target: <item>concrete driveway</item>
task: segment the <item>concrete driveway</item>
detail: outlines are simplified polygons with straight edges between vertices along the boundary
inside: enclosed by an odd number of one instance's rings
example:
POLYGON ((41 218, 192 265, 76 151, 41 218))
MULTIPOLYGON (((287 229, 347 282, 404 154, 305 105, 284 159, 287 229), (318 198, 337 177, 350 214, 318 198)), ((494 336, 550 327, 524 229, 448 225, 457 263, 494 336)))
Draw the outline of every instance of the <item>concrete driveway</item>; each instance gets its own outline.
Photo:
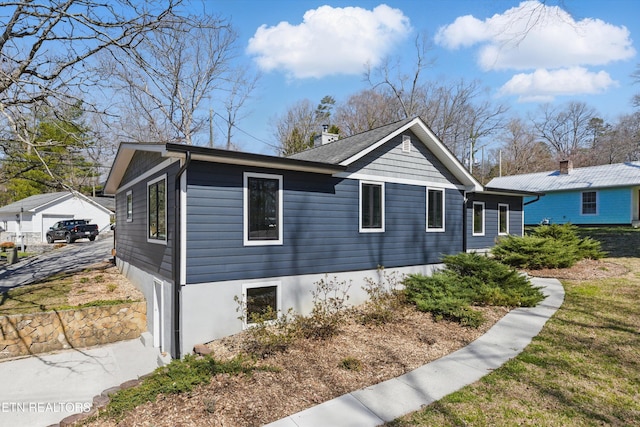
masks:
POLYGON ((48 252, 25 259, 15 264, 2 266, 0 270, 0 292, 4 292, 12 288, 33 283, 37 281, 58 273, 76 271, 81 270, 91 265, 111 258, 111 250, 113 246, 113 240, 110 235, 92 242, 82 240, 48 252))

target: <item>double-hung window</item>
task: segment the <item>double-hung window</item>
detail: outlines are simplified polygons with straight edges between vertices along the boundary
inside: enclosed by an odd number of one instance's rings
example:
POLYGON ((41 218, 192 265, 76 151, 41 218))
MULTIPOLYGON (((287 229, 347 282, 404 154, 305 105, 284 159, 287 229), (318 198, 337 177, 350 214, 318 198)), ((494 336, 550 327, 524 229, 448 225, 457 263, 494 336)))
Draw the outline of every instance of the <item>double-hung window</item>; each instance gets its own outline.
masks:
POLYGON ((384 232, 384 183, 379 183, 362 181, 360 184, 360 232, 384 232))
POLYGON ((282 176, 278 175, 251 173, 244 173, 244 245, 281 245, 283 240, 282 219, 282 176))
POLYGON ((427 188, 427 203, 426 210, 427 224, 426 231, 430 232, 445 231, 445 191, 442 189, 427 188))
POLYGON ((167 203, 166 180, 166 174, 156 179, 147 183, 148 231, 147 242, 166 244, 167 238, 167 203))
POLYGON ((485 233, 484 226, 485 228, 485 206, 484 202, 473 202, 473 217, 472 234, 475 236, 483 236, 485 233))
POLYGON ((582 210, 581 208, 582 215, 597 215, 597 193, 594 191, 588 191, 586 192, 582 192, 582 210))
POLYGON ((498 204, 498 235, 505 235, 509 234, 509 206, 506 204, 498 204))

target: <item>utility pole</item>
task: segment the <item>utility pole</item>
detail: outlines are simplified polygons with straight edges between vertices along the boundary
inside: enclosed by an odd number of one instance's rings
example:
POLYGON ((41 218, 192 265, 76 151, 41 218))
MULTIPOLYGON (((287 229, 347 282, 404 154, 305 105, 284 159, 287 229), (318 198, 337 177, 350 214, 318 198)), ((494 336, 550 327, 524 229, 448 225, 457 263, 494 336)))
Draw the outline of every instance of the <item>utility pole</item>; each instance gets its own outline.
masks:
POLYGON ((213 110, 211 107, 209 110, 209 147, 213 149, 214 144, 213 135, 213 110))

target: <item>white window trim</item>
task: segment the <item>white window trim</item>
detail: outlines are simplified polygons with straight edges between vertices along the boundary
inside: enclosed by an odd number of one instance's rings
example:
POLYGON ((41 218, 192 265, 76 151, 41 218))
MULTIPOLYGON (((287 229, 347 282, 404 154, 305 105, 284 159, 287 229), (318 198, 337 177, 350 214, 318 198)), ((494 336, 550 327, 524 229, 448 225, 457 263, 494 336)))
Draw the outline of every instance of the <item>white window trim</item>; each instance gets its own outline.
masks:
POLYGON ((475 201, 473 202, 472 217, 472 235, 475 236, 484 236, 485 234, 485 213, 486 211, 484 202, 479 202, 475 201), (478 205, 482 206, 482 231, 478 233, 478 232, 475 231, 475 206, 478 205))
POLYGON ((385 232, 385 182, 363 180, 359 182, 359 199, 358 203, 359 207, 359 233, 381 233, 385 232), (381 187, 381 228, 364 228, 363 225, 362 198, 362 192, 363 184, 377 185, 381 187))
POLYGON ((499 203, 498 206, 498 222, 497 220, 498 226, 498 235, 508 235, 509 233, 510 228, 509 213, 509 204, 501 203, 499 203), (500 232, 500 208, 505 206, 506 210, 506 232, 500 232))
POLYGON ((125 200, 126 208, 126 214, 125 212, 126 218, 126 222, 132 222, 133 220, 133 201, 132 190, 130 190, 126 192, 125 200), (129 197, 131 197, 131 212, 129 212, 129 197))
POLYGON ((588 191, 582 191, 580 194, 580 215, 583 216, 591 217, 598 216, 599 214, 599 208, 600 204, 599 199, 599 192, 594 190, 590 190, 588 191), (591 192, 595 193, 595 195, 596 201, 595 199, 596 206, 595 213, 584 213, 584 193, 588 193, 587 192, 591 193, 591 192))
MULTIPOLYGON (((243 329, 251 327, 256 324, 252 323, 248 323, 248 316, 246 302, 247 304, 247 290, 250 289, 265 287, 276 287, 276 312, 278 318, 282 316, 281 285, 281 281, 269 281, 271 282, 248 283, 243 283, 242 288, 242 309, 244 314, 243 317, 243 329)), ((269 323, 274 321, 270 321, 269 323)))
POLYGON ((281 175, 258 173, 248 172, 244 172, 243 185, 243 232, 244 246, 258 246, 283 245, 283 176, 281 175), (278 240, 250 240, 248 235, 249 207, 249 202, 248 179, 251 178, 278 179, 278 240))
POLYGON ((146 226, 145 230, 147 242, 157 244, 167 245, 168 237, 168 224, 167 220, 168 206, 168 193, 167 178, 167 174, 164 174, 152 180, 147 182, 146 199, 147 210, 146 211, 146 226), (165 235, 165 239, 153 239, 149 238, 149 187, 154 184, 163 180, 165 181, 165 201, 164 218, 165 228, 166 226, 165 235))
POLYGON ((426 196, 426 232, 444 232, 446 227, 445 221, 446 215, 446 205, 445 201, 446 196, 446 192, 444 188, 427 187, 425 192, 426 196), (442 228, 429 228, 428 224, 429 224, 429 190, 440 191, 442 194, 442 228))

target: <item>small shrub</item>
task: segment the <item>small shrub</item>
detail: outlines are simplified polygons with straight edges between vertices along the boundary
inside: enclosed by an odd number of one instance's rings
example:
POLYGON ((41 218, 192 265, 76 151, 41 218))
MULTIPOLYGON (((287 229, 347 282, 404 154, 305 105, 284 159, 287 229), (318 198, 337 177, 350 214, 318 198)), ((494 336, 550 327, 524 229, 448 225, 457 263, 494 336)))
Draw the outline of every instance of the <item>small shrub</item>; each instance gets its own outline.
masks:
POLYGON ((7 249, 11 249, 15 247, 15 244, 16 243, 7 241, 8 242, 4 242, 0 243, 0 251, 5 252, 6 252, 7 249))
POLYGON ((445 319, 457 321, 466 326, 477 327, 484 321, 481 313, 472 309, 471 305, 530 306, 535 305, 544 298, 539 288, 533 287, 528 279, 514 270, 491 258, 476 254, 462 253, 444 257, 445 270, 435 272, 432 276, 410 275, 404 281, 406 298, 422 311, 431 312, 436 320, 445 319))
POLYGON ((305 338, 326 339, 336 335, 345 322, 345 316, 347 308, 347 302, 349 298, 348 292, 352 284, 345 281, 339 282, 335 276, 332 281, 326 274, 325 277, 316 283, 316 288, 312 291, 313 305, 311 312, 308 316, 296 316, 295 321, 296 325, 300 332, 305 338))
POLYGON ((107 292, 111 293, 115 291, 118 287, 118 285, 116 284, 111 283, 106 285, 107 292))
POLYGON ((387 273, 383 267, 378 267, 378 280, 366 278, 365 283, 362 288, 368 294, 369 298, 362 309, 360 319, 365 325, 370 323, 379 325, 387 323, 393 320, 403 303, 403 298, 404 294, 400 291, 402 278, 398 276, 398 272, 387 273))
POLYGON ((89 278, 85 277, 81 277, 79 281, 81 284, 85 284, 89 282, 89 278))
POLYGON ((540 226, 533 229, 531 235, 522 237, 512 236, 501 238, 492 250, 493 257, 506 264, 518 268, 536 269, 547 268, 565 268, 573 266, 576 262, 582 259, 601 259, 604 255, 599 242, 589 238, 580 239, 577 233, 577 227, 570 224, 553 224, 548 226, 540 226))
POLYGON ((363 366, 362 362, 358 359, 353 357, 345 357, 340 361, 339 366, 340 368, 351 371, 359 372, 361 371, 363 366))
POLYGON ((96 275, 94 278, 94 282, 97 283, 102 283, 106 280, 105 279, 103 275, 96 275))
POLYGON ((238 318, 248 325, 246 332, 247 336, 243 344, 243 350, 252 355, 261 358, 266 358, 276 353, 286 350, 296 338, 297 333, 296 328, 292 320, 293 314, 291 309, 286 313, 276 313, 269 305, 263 313, 253 313, 249 316, 247 315, 246 306, 240 297, 235 296, 234 299, 238 305, 236 311, 242 313, 238 318))

